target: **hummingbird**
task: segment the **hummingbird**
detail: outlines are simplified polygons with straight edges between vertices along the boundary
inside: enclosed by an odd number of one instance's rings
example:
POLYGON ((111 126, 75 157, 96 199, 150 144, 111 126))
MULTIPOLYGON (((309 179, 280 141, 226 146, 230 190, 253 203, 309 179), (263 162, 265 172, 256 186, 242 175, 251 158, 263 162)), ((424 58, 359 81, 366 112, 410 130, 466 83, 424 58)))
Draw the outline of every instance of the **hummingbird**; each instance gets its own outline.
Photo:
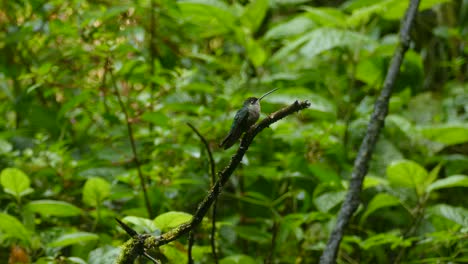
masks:
POLYGON ((236 143, 243 133, 247 131, 252 125, 256 123, 259 118, 261 109, 260 108, 260 103, 261 99, 280 88, 276 88, 266 93, 259 98, 254 97, 250 97, 245 100, 242 109, 238 110, 235 116, 229 133, 219 145, 219 147, 226 149, 230 148, 232 145, 236 143))

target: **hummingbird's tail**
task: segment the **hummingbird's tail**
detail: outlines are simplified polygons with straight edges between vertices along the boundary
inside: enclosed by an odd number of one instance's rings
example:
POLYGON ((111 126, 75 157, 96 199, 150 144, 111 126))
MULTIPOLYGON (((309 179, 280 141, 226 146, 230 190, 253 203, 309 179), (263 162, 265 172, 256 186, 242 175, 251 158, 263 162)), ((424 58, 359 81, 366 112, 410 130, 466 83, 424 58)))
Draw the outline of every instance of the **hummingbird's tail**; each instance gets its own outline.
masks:
POLYGON ((225 150, 229 148, 237 142, 240 137, 242 133, 243 132, 239 129, 231 129, 231 130, 229 133, 219 145, 219 147, 221 147, 225 149, 225 150))

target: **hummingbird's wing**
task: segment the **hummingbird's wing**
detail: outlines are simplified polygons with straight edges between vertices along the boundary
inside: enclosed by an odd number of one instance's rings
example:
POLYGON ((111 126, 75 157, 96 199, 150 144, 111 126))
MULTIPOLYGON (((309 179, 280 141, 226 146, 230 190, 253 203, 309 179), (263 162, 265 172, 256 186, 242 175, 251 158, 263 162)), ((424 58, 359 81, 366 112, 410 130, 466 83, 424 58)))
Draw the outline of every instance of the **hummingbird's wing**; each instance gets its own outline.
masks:
POLYGON ((225 148, 223 149, 227 149, 231 147, 240 137, 244 131, 246 126, 247 126, 248 120, 248 109, 241 108, 236 114, 233 121, 229 134, 227 135, 219 146, 225 148))

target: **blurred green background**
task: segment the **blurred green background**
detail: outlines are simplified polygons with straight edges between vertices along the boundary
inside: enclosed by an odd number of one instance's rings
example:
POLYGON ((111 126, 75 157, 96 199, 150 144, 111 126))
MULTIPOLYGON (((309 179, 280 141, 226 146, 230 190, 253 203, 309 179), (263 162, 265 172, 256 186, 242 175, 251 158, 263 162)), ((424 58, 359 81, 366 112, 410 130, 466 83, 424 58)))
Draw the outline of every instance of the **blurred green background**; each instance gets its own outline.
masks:
MULTIPOLYGON (((228 132, 235 113, 247 97, 258 96, 274 88, 281 88, 262 101, 262 117, 298 100, 310 100, 311 107, 276 123, 258 135, 218 201, 216 244, 220 263, 317 263, 328 237, 347 189, 354 159, 398 40, 399 25, 409 1, 398 0, 372 1, 368 0, 334 1, 277 0, 237 1, 196 0, 186 1, 157 0, 111 1, 107 0, 69 1, 18 0, 0 2, 0 258, 15 263, 111 263, 128 237, 114 220, 115 216, 139 231, 156 235, 188 220, 209 189, 211 182, 208 157, 204 146, 185 122, 193 124, 210 143, 218 171, 224 168, 238 145, 224 152, 216 146, 228 132), (137 167, 148 180, 148 194, 153 215, 145 208, 137 167), (132 128, 139 166, 132 151, 127 124, 132 128)), ((468 260, 468 202, 466 195, 468 184, 468 90, 467 79, 468 0, 423 0, 412 31, 411 49, 407 52, 390 104, 390 112, 374 153, 361 197, 362 203, 351 222, 341 245, 338 263, 460 263, 468 260)), ((211 215, 207 215, 195 234, 194 263, 214 263, 210 245, 211 215)), ((187 263, 187 241, 183 238, 161 248, 157 255, 169 263, 187 263)))

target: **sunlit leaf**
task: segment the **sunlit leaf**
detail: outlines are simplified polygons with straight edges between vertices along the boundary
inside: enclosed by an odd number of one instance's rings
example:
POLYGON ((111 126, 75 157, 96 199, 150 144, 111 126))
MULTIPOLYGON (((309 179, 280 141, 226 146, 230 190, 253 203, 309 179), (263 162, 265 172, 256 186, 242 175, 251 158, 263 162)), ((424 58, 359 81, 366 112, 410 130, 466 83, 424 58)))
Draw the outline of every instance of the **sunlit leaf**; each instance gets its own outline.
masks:
POLYGON ((339 204, 344 200, 346 193, 346 191, 339 191, 335 192, 328 192, 319 196, 318 197, 314 199, 314 203, 321 212, 327 212, 339 204))
POLYGON ((156 217, 153 221, 154 225, 159 229, 163 231, 165 231, 178 226, 181 224, 189 222, 192 218, 192 215, 184 212, 170 211, 172 212, 167 212, 160 215, 156 217))
POLYGON ((17 238, 25 242, 29 242, 30 238, 30 236, 27 230, 23 224, 16 218, 8 214, 2 213, 0 213, 0 231, 7 236, 17 238))
POLYGON ((430 192, 436 190, 445 188, 460 187, 468 187, 468 176, 464 175, 454 175, 443 179, 438 180, 434 182, 430 185, 428 186, 427 191, 430 192))
POLYGON ((456 207, 448 205, 443 204, 439 204, 429 208, 429 211, 434 214, 442 217, 452 221, 464 227, 468 227, 468 210, 462 207, 456 207))
POLYGON ((103 201, 110 195, 110 184, 106 181, 104 179, 98 178, 91 178, 86 181, 86 182, 83 188, 83 201, 88 205, 93 206, 97 206, 103 201))
POLYGON ((368 45, 374 43, 373 40, 365 35, 356 32, 335 28, 318 28, 308 33, 296 40, 286 45, 276 52, 271 59, 273 63, 283 59, 292 54, 298 54, 304 58, 311 58, 319 54, 324 51, 330 50, 337 47, 351 47, 364 48, 368 45))
POLYGON ((268 31, 265 35, 265 39, 269 40, 272 39, 280 39, 298 35, 304 33, 308 30, 312 29, 316 25, 312 20, 305 16, 298 16, 288 21, 281 23, 275 26, 268 31))
POLYGON ((468 142, 468 124, 445 124, 443 125, 434 125, 422 127, 419 128, 419 131, 427 138, 434 141, 448 145, 460 144, 468 142))
POLYGON ((43 216, 55 216, 59 217, 76 216, 81 214, 81 210, 77 207, 69 203, 63 201, 49 200, 36 200, 28 203, 24 208, 33 212, 41 214, 43 216))
POLYGON ((244 7, 244 11, 240 19, 242 24, 246 26, 247 26, 252 33, 255 33, 261 24, 265 16, 269 6, 269 0, 254 0, 244 7))
POLYGON ((158 229, 155 224, 154 221, 151 220, 146 218, 133 216, 127 216, 123 218, 122 221, 127 224, 130 223, 136 226, 140 230, 135 230, 138 232, 143 231, 147 233, 156 231, 158 229))
POLYGON ((380 193, 373 197, 373 198, 369 203, 366 210, 362 216, 360 221, 362 223, 366 220, 368 216, 377 210, 381 208, 393 206, 400 204, 400 203, 399 199, 391 195, 384 193, 380 193))
POLYGON ((28 177, 24 172, 19 169, 15 168, 7 168, 3 169, 0 175, 1 184, 3 187, 5 192, 9 193, 17 198, 19 198, 32 192, 34 190, 30 188, 30 181, 28 177))
POLYGON ((221 34, 227 33, 233 29, 236 18, 230 10, 229 7, 220 1, 208 0, 193 0, 189 1, 177 2, 182 15, 181 19, 188 21, 200 27, 199 31, 202 37, 209 37, 221 34))
POLYGON ((425 188, 424 184, 427 179, 428 175, 427 171, 423 167, 416 163, 412 161, 406 160, 400 160, 391 163, 387 168, 387 176, 390 184, 402 187, 415 188, 420 195, 425 188))
POLYGON ((77 233, 66 234, 59 237, 53 241, 48 244, 49 247, 63 247, 75 244, 83 243, 91 241, 99 240, 99 236, 95 234, 86 232, 75 232, 77 233))

